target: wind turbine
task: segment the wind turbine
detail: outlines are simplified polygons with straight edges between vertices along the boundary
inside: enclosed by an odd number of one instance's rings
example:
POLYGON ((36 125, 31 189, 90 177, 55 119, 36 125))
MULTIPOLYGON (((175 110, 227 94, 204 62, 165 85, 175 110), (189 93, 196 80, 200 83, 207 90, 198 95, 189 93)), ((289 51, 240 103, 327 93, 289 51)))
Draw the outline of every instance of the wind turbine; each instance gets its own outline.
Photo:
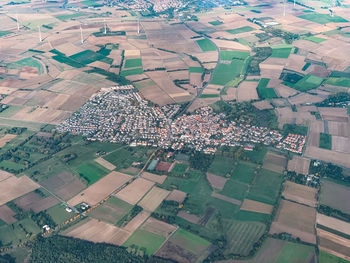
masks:
POLYGON ((39 38, 39 42, 42 42, 41 30, 39 25, 38 24, 39 38))
POLYGON ((137 18, 138 24, 138 28, 137 33, 140 34, 140 21, 139 17, 137 18))
POLYGON ((106 36, 107 32, 107 27, 105 19, 104 20, 104 33, 106 36))
POLYGON ((283 0, 283 16, 286 16, 286 0, 283 0))
POLYGON ((84 42, 83 33, 81 23, 80 25, 80 30, 81 40, 81 44, 85 43, 84 42))
POLYGON ((17 31, 19 31, 20 27, 19 25, 18 14, 16 14, 16 19, 17 27, 17 31))

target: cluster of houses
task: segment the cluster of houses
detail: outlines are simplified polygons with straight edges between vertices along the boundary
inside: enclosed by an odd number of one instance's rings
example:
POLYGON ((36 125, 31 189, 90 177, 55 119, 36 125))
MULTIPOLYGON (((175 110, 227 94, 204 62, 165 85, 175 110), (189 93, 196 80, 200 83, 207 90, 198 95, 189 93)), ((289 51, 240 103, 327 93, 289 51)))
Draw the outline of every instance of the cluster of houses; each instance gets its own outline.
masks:
POLYGON ((276 148, 280 148, 299 154, 301 154, 303 150, 306 141, 306 137, 302 135, 294 134, 289 133, 287 137, 280 141, 276 146, 276 148))
POLYGON ((131 146, 150 146, 178 150, 186 146, 213 155, 221 146, 240 146, 248 150, 253 150, 255 144, 275 145, 279 148, 285 149, 297 153, 301 153, 305 142, 305 136, 290 134, 285 138, 277 131, 244 123, 237 123, 233 121, 226 121, 224 113, 216 114, 211 107, 201 108, 191 114, 187 114, 174 118, 174 116, 180 109, 180 105, 169 105, 160 107, 151 105, 145 100, 130 86, 119 86, 103 89, 95 95, 75 113, 68 119, 58 126, 57 130, 63 132, 70 132, 74 134, 82 134, 92 141, 105 141, 129 144, 131 146))

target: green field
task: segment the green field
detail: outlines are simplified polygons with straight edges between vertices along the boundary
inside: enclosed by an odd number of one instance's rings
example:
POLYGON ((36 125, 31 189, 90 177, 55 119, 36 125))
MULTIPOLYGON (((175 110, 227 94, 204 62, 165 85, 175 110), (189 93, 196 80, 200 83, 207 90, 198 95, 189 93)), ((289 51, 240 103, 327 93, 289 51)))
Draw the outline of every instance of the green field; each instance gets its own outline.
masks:
POLYGON ((13 32, 9 31, 0 31, 0 37, 5 36, 13 32))
POLYGON ((126 70, 121 71, 120 75, 124 77, 128 76, 141 74, 143 73, 143 69, 141 68, 136 68, 132 69, 126 70))
POLYGON ((257 201, 262 202, 269 204, 274 205, 277 199, 283 181, 283 177, 281 174, 270 171, 263 169, 261 169, 258 173, 251 187, 247 198, 257 201))
POLYGON ((177 163, 174 167, 171 172, 173 175, 180 176, 184 175, 188 167, 188 165, 183 163, 177 163))
POLYGON ((346 87, 350 87, 350 78, 342 77, 332 77, 328 78, 325 82, 325 84, 327 84, 337 86, 346 87))
POLYGON ((130 167, 133 162, 144 162, 149 157, 150 151, 150 150, 144 147, 138 147, 125 149, 127 148, 123 147, 116 151, 112 152, 112 153, 105 156, 104 155, 104 159, 110 162, 115 165, 117 170, 119 170, 130 167))
POLYGON ((349 198, 350 187, 344 184, 341 184, 340 181, 335 181, 323 179, 321 181, 321 187, 320 196, 319 200, 320 204, 328 206, 338 210, 342 211, 343 213, 350 214, 350 206, 349 202, 345 201, 349 198))
POLYGON ((207 39, 201 39, 196 41, 199 46, 203 52, 214 51, 216 51, 217 50, 215 45, 214 43, 207 39))
POLYGON ((310 263, 310 260, 314 255, 316 258, 314 246, 308 246, 303 244, 293 243, 282 240, 270 238, 267 238, 264 242, 262 246, 258 251, 258 252, 248 263, 293 263, 310 263))
POLYGON ((257 90, 258 94, 261 99, 268 99, 277 98, 277 96, 273 88, 267 88, 268 82, 269 84, 270 79, 264 78, 262 78, 259 82, 258 87, 257 85, 257 90))
POLYGON ((241 156, 244 159, 246 159, 254 163, 259 164, 263 164, 263 161, 266 154, 267 150, 265 147, 261 147, 263 148, 255 149, 252 151, 244 151, 241 156))
POLYGON ((274 46, 272 48, 272 52, 271 57, 278 58, 288 58, 293 48, 294 47, 274 46))
POLYGON ((183 248, 187 249, 188 250, 197 255, 206 248, 210 245, 210 242, 200 237, 185 230, 180 228, 175 233, 171 238, 170 240, 175 240, 176 243, 181 243, 183 248))
POLYGON ((214 160, 210 166, 208 170, 208 172, 212 173, 216 175, 226 177, 226 175, 230 173, 230 172, 234 167, 234 160, 230 158, 220 156, 216 155, 214 160))
POLYGON ((224 61, 231 61, 233 59, 239 59, 243 60, 249 57, 250 53, 248 52, 235 51, 231 51, 221 50, 220 53, 220 59, 224 61))
POLYGON ((90 50, 85 50, 81 52, 80 52, 69 57, 71 59, 78 62, 79 63, 86 65, 94 62, 97 61, 106 62, 104 63, 112 64, 113 60, 113 59, 106 57, 100 54, 90 50))
POLYGON ((254 172, 257 167, 257 165, 249 162, 246 162, 240 161, 237 166, 234 167, 233 171, 231 171, 231 179, 242 183, 250 184, 254 178, 255 177, 255 173, 254 172))
POLYGON ((323 43, 321 42, 327 41, 327 39, 313 36, 309 36, 311 37, 306 37, 303 39, 316 43, 323 43))
POLYGON ((111 224, 116 225, 127 215, 133 207, 133 206, 126 202, 115 197, 112 197, 109 199, 101 205, 94 209, 89 215, 94 218, 107 222, 111 224))
POLYGON ((88 183, 88 185, 90 185, 96 182, 109 172, 109 170, 108 170, 102 166, 94 162, 89 162, 79 165, 76 169, 76 170, 82 178, 84 178, 88 183))
POLYGON ((318 87, 321 85, 324 79, 320 77, 309 74, 307 74, 300 80, 295 84, 293 85, 292 83, 291 87, 297 90, 302 91, 306 91, 317 88, 318 87))
POLYGON ((235 254, 248 255, 250 251, 253 247, 253 245, 263 234, 266 228, 264 224, 257 222, 250 222, 228 221, 224 221, 223 226, 224 231, 227 242, 227 247, 224 251, 225 255, 235 254))
POLYGON ((220 194, 222 194, 228 197, 243 201, 244 198, 248 189, 248 185, 236 181, 231 179, 229 179, 225 184, 225 185, 222 191, 220 191, 220 194))
POLYGON ((319 147, 325 149, 332 150, 332 136, 330 134, 320 133, 319 147))
POLYGON ((319 258, 319 263, 349 263, 350 261, 348 261, 339 257, 335 256, 324 251, 320 250, 319 253, 318 260, 319 258))
POLYGON ((205 70, 201 67, 189 67, 189 73, 203 73, 204 71, 205 70))
POLYGON ((348 22, 347 20, 339 16, 335 16, 331 17, 331 16, 327 14, 311 13, 309 14, 307 14, 299 16, 299 18, 300 18, 311 21, 316 23, 323 24, 332 23, 330 22, 337 23, 341 23, 348 22))
POLYGON ((20 170, 25 168, 26 166, 23 164, 22 164, 7 160, 4 160, 0 162, 0 168, 4 170, 16 172, 20 171, 20 170))
POLYGON ((141 58, 138 58, 134 59, 127 59, 125 62, 124 68, 129 68, 142 67, 142 62, 141 58))
POLYGON ((73 212, 69 213, 66 211, 64 206, 60 204, 57 205, 52 207, 48 209, 47 209, 46 213, 50 215, 57 225, 63 224, 66 221, 75 216, 75 215, 73 212))
POLYGON ((75 68, 80 68, 84 67, 84 65, 70 58, 65 56, 65 55, 61 53, 61 55, 59 52, 59 54, 52 56, 52 60, 53 59, 61 63, 63 63, 75 68))
POLYGON ((86 0, 81 2, 79 2, 89 7, 97 7, 102 6, 102 5, 95 2, 95 1, 90 0, 86 0))
POLYGON ((141 250, 145 248, 145 254, 149 256, 154 254, 157 250, 162 244, 165 240, 165 237, 140 229, 137 229, 132 235, 123 245, 124 246, 130 248, 128 249, 137 253, 141 250))
POLYGON ((0 113, 0 117, 10 117, 17 113, 19 111, 24 108, 24 106, 16 105, 10 105, 8 106, 10 107, 5 110, 1 112, 0 113))
POLYGON ((38 69, 39 76, 41 74, 43 74, 44 70, 40 62, 39 62, 35 59, 31 57, 27 57, 29 58, 22 59, 18 61, 8 64, 7 67, 11 69, 21 69, 24 67, 34 67, 38 69))
POLYGON ((255 30, 255 29, 249 26, 245 26, 243 27, 242 27, 230 30, 227 30, 228 33, 235 34, 243 33, 248 32, 255 30))
POLYGON ((225 85, 240 75, 241 72, 244 65, 244 64, 243 60, 235 59, 234 58, 230 64, 219 64, 215 70, 213 76, 211 83, 211 84, 220 85, 225 85))
POLYGON ((222 25, 223 23, 223 22, 216 20, 214 21, 207 22, 210 24, 214 26, 222 25))

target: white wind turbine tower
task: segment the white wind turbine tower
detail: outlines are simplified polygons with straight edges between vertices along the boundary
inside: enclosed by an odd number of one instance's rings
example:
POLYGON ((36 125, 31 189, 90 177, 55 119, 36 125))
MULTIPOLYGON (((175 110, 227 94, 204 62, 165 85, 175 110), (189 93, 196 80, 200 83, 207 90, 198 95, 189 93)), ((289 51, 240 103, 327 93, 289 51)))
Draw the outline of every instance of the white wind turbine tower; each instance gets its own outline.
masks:
POLYGON ((80 25, 80 32, 81 40, 81 44, 85 43, 84 42, 83 33, 81 23, 80 25))
POLYGON ((39 38, 39 42, 42 42, 41 30, 39 25, 38 24, 39 38))
POLYGON ((105 19, 104 20, 104 33, 106 36, 107 32, 107 27, 105 19))
POLYGON ((19 31, 20 27, 18 18, 18 14, 16 14, 16 19, 17 27, 17 31, 19 31))
POLYGON ((138 26, 137 33, 140 34, 140 20, 138 16, 137 20, 138 22, 138 26))
POLYGON ((286 0, 283 0, 283 16, 286 16, 286 0))

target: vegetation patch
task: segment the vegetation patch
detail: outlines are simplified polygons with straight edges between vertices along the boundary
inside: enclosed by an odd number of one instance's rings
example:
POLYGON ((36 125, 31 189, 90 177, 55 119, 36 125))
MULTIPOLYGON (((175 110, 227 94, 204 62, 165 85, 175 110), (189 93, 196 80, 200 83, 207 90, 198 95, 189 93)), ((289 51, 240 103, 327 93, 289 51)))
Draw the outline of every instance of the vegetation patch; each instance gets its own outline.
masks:
POLYGON ((323 14, 312 12, 314 13, 311 13, 299 16, 299 18, 300 18, 311 21, 316 23, 323 24, 332 23, 330 22, 337 23, 342 23, 349 22, 349 21, 339 16, 333 16, 333 17, 327 14, 323 14))
POLYGON ((258 94, 261 99, 270 99, 277 98, 277 96, 273 88, 267 88, 268 82, 269 84, 270 79, 264 78, 262 78, 259 82, 257 89, 258 94))
POLYGON ((123 245, 128 248, 129 251, 135 253, 139 253, 143 251, 145 255, 149 255, 147 256, 153 255, 162 244, 165 240, 165 237, 146 231, 147 230, 137 229, 133 234, 123 245))
POLYGON ((227 30, 228 33, 234 34, 238 34, 247 32, 254 31, 255 29, 249 26, 245 26, 243 27, 237 28, 235 29, 227 30))
POLYGON ((126 70, 121 71, 120 76, 124 77, 134 75, 138 75, 143 73, 143 69, 141 68, 136 68, 132 69, 126 70))
POLYGON ((184 176, 186 171, 188 167, 188 165, 183 163, 176 163, 176 164, 172 170, 171 173, 176 176, 184 176))
POLYGON ((201 39, 196 41, 199 46, 203 52, 214 51, 216 51, 217 50, 215 44, 208 39, 201 39))
POLYGON ((214 26, 222 25, 223 23, 223 22, 216 20, 214 21, 207 22, 210 24, 214 26))
POLYGON ((124 68, 129 68, 142 67, 142 62, 141 58, 138 58, 134 59, 127 59, 125 62, 124 68))
POLYGON ((250 53, 248 52, 237 51, 233 51, 221 50, 220 52, 220 56, 221 60, 226 61, 231 61, 233 59, 241 59, 243 60, 249 57, 250 53))
POLYGON ((325 149, 332 150, 332 136, 329 134, 324 133, 320 133, 319 147, 325 149))
POLYGON ((278 58, 288 58, 293 48, 293 47, 276 46, 275 46, 273 47, 272 48, 272 52, 271 57, 278 58))
POLYGON ((88 162, 80 165, 76 168, 76 170, 82 178, 84 178, 88 183, 88 185, 90 185, 96 182, 109 172, 107 169, 100 165, 96 163, 92 162, 88 162))

